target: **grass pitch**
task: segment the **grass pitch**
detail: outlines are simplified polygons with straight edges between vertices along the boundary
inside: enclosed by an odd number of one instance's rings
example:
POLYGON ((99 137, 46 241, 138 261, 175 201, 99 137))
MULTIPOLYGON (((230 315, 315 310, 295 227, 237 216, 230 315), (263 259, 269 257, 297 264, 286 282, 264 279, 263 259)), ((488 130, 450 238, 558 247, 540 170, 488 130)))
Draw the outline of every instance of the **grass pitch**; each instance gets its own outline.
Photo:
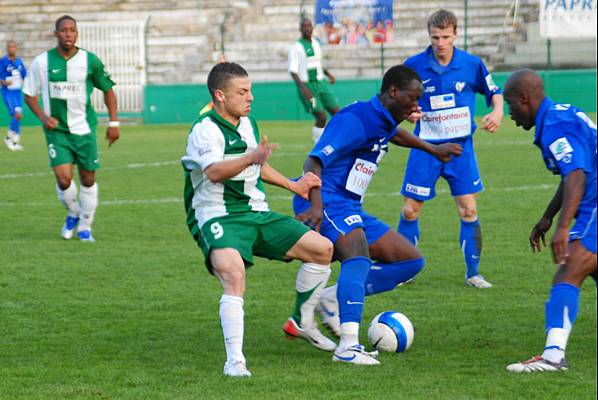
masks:
MULTIPOLYGON (((183 173, 178 161, 184 151, 188 126, 154 126, 122 127, 122 139, 110 149, 101 141, 101 169, 98 175, 100 201, 94 226, 95 245, 60 239, 59 233, 65 214, 56 198, 41 128, 26 128, 23 133, 24 153, 0 152, 0 399, 302 399, 402 398, 407 399, 596 399, 596 287, 591 279, 582 287, 580 309, 567 352, 570 370, 563 374, 510 375, 504 366, 542 351, 543 343, 544 306, 554 269, 548 251, 532 255, 527 240, 531 228, 542 213, 559 181, 544 169, 538 150, 532 146, 532 133, 524 133, 506 121, 498 134, 476 133, 476 146, 485 189, 478 199, 484 239, 483 259, 479 270, 496 286, 483 292, 463 285, 464 267, 458 243, 459 219, 445 182, 439 183, 439 197, 425 206, 421 222, 422 239, 420 247, 428 263, 414 283, 367 299, 361 334, 364 343, 368 320, 383 310, 399 310, 411 318, 416 330, 414 345, 405 355, 383 354, 378 368, 333 364, 330 354, 315 350, 302 341, 286 341, 280 327, 293 309, 295 273, 299 265, 261 260, 249 271, 245 307, 245 351, 253 378, 238 380, 223 377, 224 350, 218 315, 219 283, 204 269, 202 255, 186 228, 182 201, 183 173)), ((365 205, 366 210, 395 227, 401 208, 400 186, 408 150, 392 147, 373 181, 365 205)), ((270 163, 288 176, 297 176, 310 146, 311 127, 308 122, 261 123, 262 132, 280 144, 270 163)), ((291 213, 290 194, 269 186, 270 207, 284 213, 291 213)))

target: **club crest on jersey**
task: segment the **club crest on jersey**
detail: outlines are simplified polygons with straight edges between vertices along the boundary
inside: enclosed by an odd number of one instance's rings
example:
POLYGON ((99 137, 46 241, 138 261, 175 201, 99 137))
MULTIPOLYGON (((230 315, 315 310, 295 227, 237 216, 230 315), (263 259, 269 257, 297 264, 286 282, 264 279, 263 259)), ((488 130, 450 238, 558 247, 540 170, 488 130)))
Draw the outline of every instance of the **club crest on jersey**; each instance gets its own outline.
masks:
POLYGON ((553 142, 549 147, 549 148, 557 162, 562 160, 565 164, 571 162, 573 149, 568 141, 566 137, 562 137, 553 142))
POLYGON ((456 82, 455 84, 455 88, 458 93, 462 92, 465 87, 466 83, 464 82, 456 82))

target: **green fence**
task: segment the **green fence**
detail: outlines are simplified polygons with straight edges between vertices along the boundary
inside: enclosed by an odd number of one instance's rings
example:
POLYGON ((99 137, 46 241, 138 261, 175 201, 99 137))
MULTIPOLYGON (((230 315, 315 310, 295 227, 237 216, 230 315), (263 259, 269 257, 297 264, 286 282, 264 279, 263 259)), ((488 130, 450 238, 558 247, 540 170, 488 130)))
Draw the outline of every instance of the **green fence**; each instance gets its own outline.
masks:
MULTIPOLYGON (((149 124, 172 123, 191 123, 196 117, 199 111, 209 100, 209 96, 206 85, 190 84, 178 85, 146 85, 144 93, 144 110, 142 115, 144 122, 149 124)), ((311 120, 312 116, 305 112, 299 100, 294 83, 290 80, 286 82, 253 83, 253 92, 255 99, 252 106, 252 115, 258 120, 311 120)), ((584 70, 541 71, 548 95, 558 102, 571 103, 589 112, 596 112, 596 69, 584 70)), ((358 100, 366 100, 379 90, 380 80, 340 80, 332 87, 342 106, 358 100)), ((23 125, 34 125, 39 123, 24 105, 24 114, 23 125)), ((9 119, 3 101, 0 107, 0 126, 7 126, 9 119)), ((510 74, 505 72, 493 73, 495 82, 501 87, 510 74)), ((483 114, 488 110, 482 97, 477 97, 477 114, 483 114)))

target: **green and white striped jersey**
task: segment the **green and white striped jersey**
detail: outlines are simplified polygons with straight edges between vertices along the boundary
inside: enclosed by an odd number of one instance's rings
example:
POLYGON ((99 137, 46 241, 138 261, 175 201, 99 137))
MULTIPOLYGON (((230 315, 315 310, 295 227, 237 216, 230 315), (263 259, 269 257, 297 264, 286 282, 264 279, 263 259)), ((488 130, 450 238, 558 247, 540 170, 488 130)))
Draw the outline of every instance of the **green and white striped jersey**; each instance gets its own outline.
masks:
POLYGON ((99 58, 92 53, 79 48, 75 54, 67 60, 59 54, 56 47, 39 55, 35 58, 25 79, 23 91, 26 95, 33 97, 41 95, 44 113, 58 119, 59 125, 51 132, 60 132, 78 135, 84 135, 95 131, 97 120, 96 114, 92 106, 90 97, 94 87, 106 92, 112 88, 114 84, 99 58))
POLYGON ((288 72, 297 74, 299 78, 302 82, 312 82, 324 80, 325 76, 321 61, 322 59, 322 51, 318 40, 314 37, 310 42, 302 38, 295 42, 294 42, 289 51, 288 61, 289 65, 288 72))
POLYGON ((186 153, 181 159, 185 172, 185 180, 184 199, 187 216, 187 222, 194 235, 202 225, 213 218, 225 216, 234 213, 240 213, 252 211, 269 211, 261 175, 261 165, 256 165, 249 166, 235 176, 221 183, 212 183, 202 171, 214 163, 244 156, 249 151, 258 147, 259 139, 259 133, 256 122, 251 117, 241 117, 238 127, 223 119, 215 110, 211 110, 199 117, 193 126, 188 137, 186 153))

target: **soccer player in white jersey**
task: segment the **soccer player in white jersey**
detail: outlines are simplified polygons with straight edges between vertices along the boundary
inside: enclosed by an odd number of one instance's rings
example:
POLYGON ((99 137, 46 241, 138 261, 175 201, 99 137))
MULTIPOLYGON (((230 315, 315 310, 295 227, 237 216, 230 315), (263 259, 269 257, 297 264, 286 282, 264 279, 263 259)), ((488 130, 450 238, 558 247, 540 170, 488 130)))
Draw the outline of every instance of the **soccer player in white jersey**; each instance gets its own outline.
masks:
POLYGON ((49 160, 56 177, 58 198, 67 210, 67 216, 61 234, 64 239, 72 239, 77 228, 77 237, 82 241, 94 242, 91 227, 98 201, 98 187, 95 177, 95 172, 100 166, 95 132, 97 120, 90 98, 94 86, 104 92, 104 101, 107 107, 110 120, 106 134, 106 138, 110 147, 119 137, 119 123, 117 119, 117 109, 116 96, 112 89, 114 84, 99 58, 92 53, 75 46, 78 35, 76 21, 71 16, 65 15, 56 20, 54 34, 57 39, 57 47, 38 55, 34 60, 24 83, 25 102, 42 123, 48 147, 49 160), (73 164, 77 164, 79 173, 80 185, 79 194, 73 179, 73 164), (38 102, 40 95, 43 105, 42 109, 38 102))
POLYGON ((224 367, 224 375, 236 377, 251 377, 243 351, 244 318, 243 299, 245 289, 246 269, 253 264, 253 256, 286 261, 297 259, 304 261, 297 276, 297 290, 305 294, 298 305, 303 318, 298 318, 295 325, 297 335, 307 340, 318 349, 332 352, 337 345, 319 332, 313 318, 320 291, 325 285, 330 274, 330 264, 333 243, 294 219, 271 211, 266 200, 263 182, 284 188, 306 199, 310 189, 321 185, 320 179, 311 173, 306 173, 297 183, 285 178, 267 163, 274 146, 268 144, 265 138, 260 139, 256 122, 249 115, 253 99, 250 80, 246 71, 236 63, 223 62, 213 67, 209 74, 207 83, 214 105, 213 109, 201 115, 191 129, 182 161, 185 172, 184 198, 188 228, 204 254, 206 267, 222 284, 224 293, 220 299, 220 316, 227 358, 224 367))
POLYGON ((321 66, 322 51, 318 40, 312 37, 313 25, 311 20, 304 17, 300 23, 301 39, 293 43, 289 51, 289 72, 297 86, 299 97, 307 112, 313 114, 315 121, 312 131, 312 139, 316 143, 322 134, 327 121, 326 110, 331 116, 339 112, 339 104, 329 85, 337 81, 330 71, 321 66))

